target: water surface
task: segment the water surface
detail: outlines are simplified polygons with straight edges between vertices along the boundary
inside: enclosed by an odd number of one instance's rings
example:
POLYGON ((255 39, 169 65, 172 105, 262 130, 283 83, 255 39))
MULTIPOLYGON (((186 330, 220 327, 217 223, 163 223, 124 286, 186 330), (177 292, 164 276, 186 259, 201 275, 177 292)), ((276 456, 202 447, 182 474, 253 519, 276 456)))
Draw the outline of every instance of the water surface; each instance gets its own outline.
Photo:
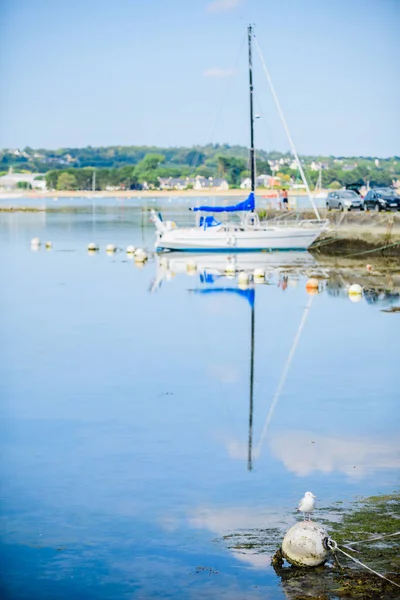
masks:
MULTIPOLYGON (((1 512, 2 597, 15 599, 118 598, 285 598, 285 591, 268 561, 287 528, 297 519, 294 509, 306 489, 318 495, 318 508, 328 511, 333 502, 393 491, 399 482, 398 401, 397 385, 399 316, 381 310, 400 305, 398 279, 383 275, 387 290, 373 289, 352 303, 346 288, 359 277, 320 262, 307 253, 244 255, 236 258, 236 270, 265 269, 266 283, 239 289, 237 279, 224 276, 227 257, 192 257, 189 263, 179 255, 153 257, 141 268, 122 251, 107 256, 104 246, 111 242, 124 250, 129 243, 152 250, 154 233, 146 211, 116 203, 101 207, 88 204, 84 211, 0 214, 0 256, 3 285, 0 299, 2 344, 0 348, 1 512), (264 549, 234 549, 227 535, 265 533, 264 549), (53 242, 53 250, 31 250, 30 239, 37 236, 53 242), (305 285, 310 274, 320 277, 320 294, 308 295, 305 285), (91 240, 100 243, 100 251, 90 256, 85 249, 91 240), (250 392, 252 340, 254 353, 252 398, 250 392)), ((180 214, 179 206, 170 206, 168 219, 180 214)))

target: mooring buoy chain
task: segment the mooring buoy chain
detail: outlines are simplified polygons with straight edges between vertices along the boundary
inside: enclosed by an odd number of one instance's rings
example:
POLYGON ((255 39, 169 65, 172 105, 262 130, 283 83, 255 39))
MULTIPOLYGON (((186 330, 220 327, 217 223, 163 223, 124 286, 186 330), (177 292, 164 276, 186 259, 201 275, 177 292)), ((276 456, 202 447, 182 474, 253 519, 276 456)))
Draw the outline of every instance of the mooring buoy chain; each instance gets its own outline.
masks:
POLYGON ((335 540, 328 538, 326 541, 326 546, 334 553, 338 551, 345 555, 345 556, 349 558, 362 567, 366 569, 395 586, 400 588, 399 584, 389 579, 382 574, 374 570, 346 552, 340 548, 335 540))

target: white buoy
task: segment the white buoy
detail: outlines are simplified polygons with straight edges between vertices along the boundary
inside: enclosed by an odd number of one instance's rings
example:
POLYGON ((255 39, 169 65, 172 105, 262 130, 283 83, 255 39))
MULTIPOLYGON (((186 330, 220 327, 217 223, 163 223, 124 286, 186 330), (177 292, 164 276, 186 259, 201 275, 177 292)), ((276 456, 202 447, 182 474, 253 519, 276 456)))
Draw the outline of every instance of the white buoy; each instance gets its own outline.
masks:
POLYGON ((113 244, 108 244, 106 247, 106 252, 110 254, 116 252, 117 247, 113 244))
POLYGON ((247 272, 243 271, 240 271, 238 275, 238 284, 241 289, 242 287, 242 289, 247 287, 249 282, 249 276, 247 272))
POLYGON ((126 249, 127 254, 134 254, 134 253, 136 249, 133 245, 129 245, 126 249))
POLYGON ((88 251, 94 252, 99 250, 99 247, 97 243, 92 242, 88 244, 88 251))
POLYGON ((230 260, 229 259, 226 263, 225 268, 225 273, 229 276, 234 276, 236 273, 236 267, 234 262, 230 260))
POLYGON ((196 273, 197 269, 197 265, 195 261, 193 260, 189 260, 186 264, 186 271, 188 275, 193 275, 196 273))
POLYGON ((135 262, 142 263, 144 263, 147 259, 147 253, 142 248, 139 248, 134 252, 134 256, 135 262))
POLYGON ((31 239, 31 246, 36 247, 40 246, 41 244, 40 239, 36 237, 36 238, 31 239))
POLYGON ((349 295, 349 300, 353 303, 357 303, 361 301, 362 299, 362 295, 360 294, 352 294, 354 295, 349 295))
POLYGON ((357 284, 352 284, 349 289, 348 292, 349 296, 361 296, 363 291, 363 289, 361 285, 357 284))
POLYGON ((265 274, 264 270, 260 268, 256 268, 253 272, 253 279, 255 283, 261 283, 265 281, 265 274))
POLYGON ((284 538, 282 544, 282 554, 287 561, 296 566, 307 567, 314 567, 322 564, 327 560, 329 553, 325 546, 326 541, 329 537, 325 529, 317 523, 310 521, 302 521, 297 523, 289 529, 284 538))
POLYGON ((51 249, 52 247, 52 243, 51 241, 47 241, 45 244, 46 249, 51 249))

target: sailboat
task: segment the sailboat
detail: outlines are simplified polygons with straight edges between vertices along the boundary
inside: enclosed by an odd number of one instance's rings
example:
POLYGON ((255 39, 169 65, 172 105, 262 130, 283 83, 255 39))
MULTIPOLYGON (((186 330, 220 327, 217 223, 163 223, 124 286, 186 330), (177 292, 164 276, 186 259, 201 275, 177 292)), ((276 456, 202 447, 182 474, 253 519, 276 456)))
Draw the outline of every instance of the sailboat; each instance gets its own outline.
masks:
POLYGON ((156 251, 168 250, 191 251, 229 251, 292 250, 306 250, 328 226, 329 221, 321 220, 316 210, 316 219, 307 219, 296 222, 290 220, 260 223, 259 215, 255 210, 255 157, 254 134, 253 96, 252 47, 253 32, 251 24, 248 28, 248 56, 249 78, 250 114, 250 156, 251 190, 247 199, 233 206, 210 206, 204 205, 193 208, 194 211, 201 211, 207 213, 228 213, 239 212, 243 214, 240 222, 223 222, 218 220, 212 215, 201 216, 196 227, 178 227, 172 222, 164 222, 160 213, 151 210, 151 219, 156 227, 156 251))

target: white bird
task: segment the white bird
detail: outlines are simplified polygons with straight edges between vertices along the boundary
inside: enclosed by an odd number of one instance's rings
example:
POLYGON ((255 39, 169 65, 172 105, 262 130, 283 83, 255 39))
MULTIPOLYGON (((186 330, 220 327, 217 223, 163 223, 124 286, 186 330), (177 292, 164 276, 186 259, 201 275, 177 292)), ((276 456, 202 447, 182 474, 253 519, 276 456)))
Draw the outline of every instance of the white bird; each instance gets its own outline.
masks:
POLYGON ((316 496, 309 491, 307 491, 304 496, 300 501, 298 506, 297 511, 305 513, 304 514, 304 520, 306 520, 306 514, 308 514, 308 520, 310 521, 311 520, 310 516, 315 507, 315 502, 316 496))

